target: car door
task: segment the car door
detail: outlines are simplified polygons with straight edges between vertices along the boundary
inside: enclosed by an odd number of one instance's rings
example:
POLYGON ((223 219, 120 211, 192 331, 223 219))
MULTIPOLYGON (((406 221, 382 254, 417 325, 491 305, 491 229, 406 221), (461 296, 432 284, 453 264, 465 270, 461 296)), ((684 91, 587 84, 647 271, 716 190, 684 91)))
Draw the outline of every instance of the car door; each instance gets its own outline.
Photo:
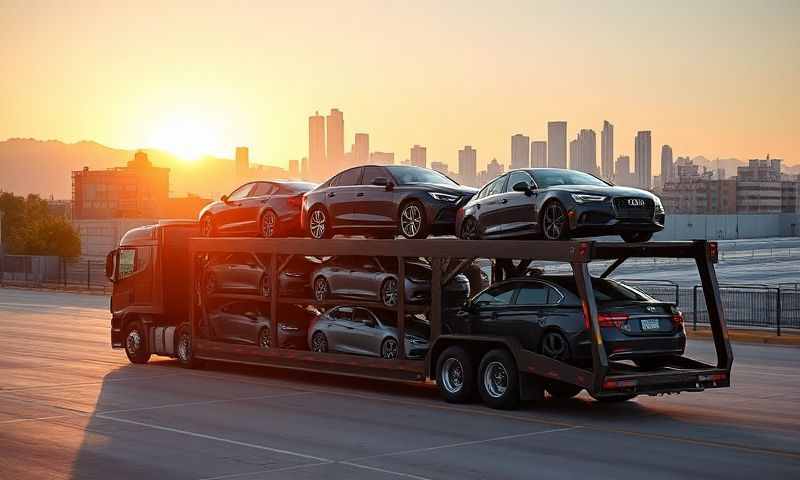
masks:
POLYGON ((242 227, 245 217, 242 211, 243 202, 248 196, 255 184, 251 182, 241 186, 228 195, 225 202, 225 208, 216 213, 214 219, 217 230, 222 234, 229 233, 239 233, 243 232, 242 227))
POLYGON ((386 276, 376 261, 375 257, 355 257, 351 266, 350 275, 348 279, 352 289, 352 295, 360 298, 373 299, 378 299, 381 282, 386 276))
POLYGON ((504 313, 511 307, 518 285, 514 282, 508 282, 491 287, 473 299, 470 305, 470 326, 473 333, 477 334, 505 336, 511 334, 508 319, 504 313))
POLYGON ((531 280, 521 283, 509 315, 511 335, 518 339, 524 348, 535 351, 539 345, 539 341, 544 330, 551 326, 559 326, 561 318, 564 314, 559 307, 564 298, 563 294, 553 286, 544 282, 535 280, 531 280))
POLYGON ((329 317, 331 320, 326 329, 330 350, 345 353, 354 353, 355 349, 352 344, 353 337, 351 333, 354 329, 353 316, 354 307, 338 307, 332 311, 329 317))
POLYGON ((501 197, 504 192, 507 175, 502 175, 496 179, 489 185, 485 196, 479 201, 478 225, 479 229, 484 235, 489 236, 495 235, 499 233, 499 226, 498 215, 500 212, 501 202, 500 204, 501 197))
POLYGON ((355 352, 365 355, 376 356, 380 356, 380 348, 383 335, 383 331, 377 318, 369 310, 362 308, 355 308, 353 316, 353 330, 349 331, 351 339, 351 344, 355 352))
POLYGON ((355 167, 338 174, 331 187, 327 189, 325 201, 333 223, 334 227, 349 227, 357 224, 354 220, 355 212, 356 194, 360 187, 360 183, 362 167, 355 167))
POLYGON ((229 278, 229 288, 239 291, 257 292, 263 274, 263 270, 260 265, 252 254, 244 253, 238 253, 230 255, 227 265, 228 272, 226 276, 229 278))
POLYGON ((354 283, 351 278, 351 274, 358 264, 358 258, 342 256, 331 258, 326 269, 326 275, 330 288, 332 297, 353 297, 355 290, 354 283))
POLYGON ((383 227, 390 228, 395 225, 394 218, 397 208, 394 201, 395 195, 394 190, 384 185, 372 185, 376 178, 383 178, 390 182, 394 181, 385 167, 375 166, 365 166, 363 170, 363 174, 359 187, 356 192, 355 212, 353 219, 360 225, 367 227, 383 227))
POLYGON ((500 197, 497 221, 500 226, 498 232, 504 234, 515 234, 532 233, 537 217, 535 197, 537 195, 533 187, 534 183, 532 177, 525 171, 518 170, 509 173, 504 193, 500 197), (514 191, 514 184, 524 183, 532 189, 529 193, 514 191))
POLYGON ((241 201, 240 214, 241 223, 239 229, 240 231, 253 234, 259 233, 259 218, 262 207, 266 204, 277 189, 276 185, 271 182, 255 182, 253 187, 246 198, 241 201))

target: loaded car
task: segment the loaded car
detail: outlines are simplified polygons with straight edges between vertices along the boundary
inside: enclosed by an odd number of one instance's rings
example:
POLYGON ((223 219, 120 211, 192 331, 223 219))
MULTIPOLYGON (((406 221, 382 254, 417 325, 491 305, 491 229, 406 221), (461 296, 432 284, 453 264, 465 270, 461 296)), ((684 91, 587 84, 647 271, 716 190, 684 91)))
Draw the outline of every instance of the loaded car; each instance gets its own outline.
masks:
POLYGON ((215 236, 261 236, 266 238, 292 236, 300 235, 300 214, 303 195, 314 188, 315 184, 291 181, 257 181, 247 183, 203 208, 199 214, 201 234, 208 237, 215 236))
POLYGON ((445 175, 433 170, 414 166, 397 165, 385 166, 368 165, 351 168, 338 174, 305 195, 303 199, 302 214, 303 230, 314 239, 330 238, 336 234, 353 234, 384 238, 392 238, 399 233, 406 238, 419 239, 432 235, 453 235, 456 211, 473 196, 477 189, 460 185, 445 175))
MULTIPOLYGON (((581 367, 591 366, 592 359, 590 326, 584 315, 574 276, 547 274, 511 279, 495 284, 472 298, 463 309, 446 319, 446 328, 454 333, 499 335, 517 338, 523 348, 581 367)), ((656 300, 636 289, 611 279, 595 277, 591 279, 598 310, 598 318, 608 358, 613 361, 631 360, 641 368, 650 369, 658 368, 684 353, 686 339, 682 314, 674 305, 656 300)))
MULTIPOLYGON (((326 259, 312 275, 312 285, 315 299, 319 301, 348 298, 380 302, 387 307, 393 307, 398 304, 399 296, 398 263, 395 257, 337 256, 326 259)), ((419 261, 406 261, 405 296, 405 303, 424 303, 430 300, 432 274, 430 266, 419 261)), ((469 297, 470 287, 469 280, 462 274, 457 274, 443 289, 442 303, 446 307, 460 306, 469 297)))
MULTIPOLYGON (((270 286, 269 265, 269 258, 264 255, 255 255, 248 253, 212 254, 207 261, 203 278, 205 293, 209 295, 220 293, 233 293, 269 296, 273 293, 270 286)), ((281 296, 287 296, 296 295, 300 296, 309 295, 311 291, 310 284, 310 274, 321 263, 313 257, 293 256, 280 273, 279 278, 281 296)))
MULTIPOLYGON (((397 327, 397 317, 395 313, 358 307, 338 306, 322 314, 314 320, 308 330, 308 346, 311 351, 320 352, 335 352, 365 355, 392 359, 397 358, 399 352, 398 341, 400 332, 397 327)), ((423 359, 428 351, 428 340, 430 336, 430 326, 426 319, 419 316, 406 315, 405 351, 408 359, 423 359)))
MULTIPOLYGON (((265 349, 269 348, 273 345, 271 337, 269 306, 262 303, 242 301, 232 301, 220 305, 208 312, 208 320, 211 331, 216 339, 228 342, 257 345, 265 349)), ((280 319, 278 325, 278 339, 280 348, 307 349, 306 339, 309 324, 320 313, 315 310, 287 304, 280 304, 278 308, 278 315, 280 319)))
POLYGON ((650 240, 655 232, 664 230, 665 212, 662 204, 656 195, 641 189, 617 186, 589 174, 574 170, 547 168, 532 168, 511 171, 494 179, 486 185, 459 210, 456 221, 456 230, 462 239, 517 238, 536 237, 548 240, 559 240, 577 236, 620 235, 625 242, 642 242, 650 240))

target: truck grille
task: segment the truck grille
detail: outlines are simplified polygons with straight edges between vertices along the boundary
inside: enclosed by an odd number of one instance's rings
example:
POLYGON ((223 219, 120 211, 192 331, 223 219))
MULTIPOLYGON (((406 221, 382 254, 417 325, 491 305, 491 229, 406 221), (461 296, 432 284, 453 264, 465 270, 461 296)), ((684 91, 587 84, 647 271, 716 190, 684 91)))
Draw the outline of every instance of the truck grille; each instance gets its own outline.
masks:
POLYGON ((654 203, 651 199, 647 199, 626 197, 621 197, 619 198, 615 198, 613 202, 618 218, 623 219, 652 219, 654 214, 654 203))

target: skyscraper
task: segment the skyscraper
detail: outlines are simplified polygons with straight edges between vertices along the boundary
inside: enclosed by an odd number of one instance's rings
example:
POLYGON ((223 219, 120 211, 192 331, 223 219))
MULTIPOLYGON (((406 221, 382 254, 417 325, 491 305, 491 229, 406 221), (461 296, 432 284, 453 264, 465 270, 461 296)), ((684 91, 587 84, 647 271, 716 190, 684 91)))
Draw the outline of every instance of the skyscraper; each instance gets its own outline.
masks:
POLYGON ((248 147, 236 147, 235 154, 235 170, 236 176, 240 179, 246 177, 249 173, 249 151, 248 147))
POLYGON ((548 151, 547 158, 549 167, 556 168, 567 168, 567 142, 566 138, 567 122, 563 121, 548 122, 548 136, 547 143, 548 151))
POLYGON ((613 178, 614 172, 614 127, 609 121, 604 121, 603 128, 601 135, 601 171, 602 177, 609 180, 613 178))
POLYGON ((380 152, 372 152, 370 155, 370 163, 377 165, 390 165, 394 164, 394 153, 380 152))
POLYGON ((324 179, 330 176, 331 168, 326 164, 325 145, 325 119, 317 111, 314 115, 309 117, 309 149, 307 167, 304 174, 310 179, 324 179))
POLYGON ((412 165, 427 168, 426 151, 426 147, 421 146, 415 144, 410 151, 410 164, 412 165))
POLYGON ((581 129, 577 137, 577 163, 571 159, 570 168, 594 175, 597 175, 596 136, 594 130, 588 129, 581 129))
POLYGON ((645 189, 650 189, 652 180, 651 169, 652 158, 651 139, 651 131, 638 131, 635 140, 635 170, 638 186, 645 189))
POLYGON ((300 161, 296 159, 291 159, 288 164, 289 170, 289 178, 295 180, 300 178, 300 161))
MULTIPOLYGON (((340 171, 345 167, 344 150, 344 130, 343 113, 337 109, 331 109, 330 113, 327 117, 327 157, 328 167, 326 171, 326 178, 340 171)), ((312 160, 310 168, 316 169, 313 162, 312 160)))
POLYGON ((547 141, 533 141, 531 144, 531 167, 538 168, 543 168, 548 166, 547 155, 547 141))
POLYGON ((458 172, 461 182, 466 185, 476 186, 477 182, 477 151, 468 145, 458 152, 458 172))
POLYGON ((573 169, 577 169, 580 162, 579 158, 579 154, 578 143, 577 138, 570 141, 569 146, 569 168, 573 169))
POLYGON ((364 165, 369 163, 369 136, 365 133, 355 133, 355 141, 352 152, 353 154, 353 161, 354 165, 364 165))
POLYGON ((661 180, 662 185, 667 182, 667 180, 673 177, 673 153, 672 149, 670 145, 663 145, 661 151, 661 180))
POLYGON ((511 161, 509 169, 526 168, 530 168, 530 137, 520 134, 516 134, 511 137, 511 161))

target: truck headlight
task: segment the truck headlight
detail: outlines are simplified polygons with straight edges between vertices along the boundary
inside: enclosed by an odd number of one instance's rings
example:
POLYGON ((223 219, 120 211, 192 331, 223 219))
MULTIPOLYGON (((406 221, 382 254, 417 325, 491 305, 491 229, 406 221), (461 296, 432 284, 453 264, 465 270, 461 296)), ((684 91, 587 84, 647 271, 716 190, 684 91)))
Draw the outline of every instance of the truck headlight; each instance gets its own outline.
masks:
POLYGON ((577 194, 573 193, 571 196, 575 202, 581 204, 586 203, 597 202, 601 202, 605 201, 607 197, 602 195, 584 194, 577 194))
POLYGON ((455 195, 448 194, 436 192, 429 192, 429 195, 436 200, 444 202, 452 203, 456 202, 459 198, 459 196, 455 195))

